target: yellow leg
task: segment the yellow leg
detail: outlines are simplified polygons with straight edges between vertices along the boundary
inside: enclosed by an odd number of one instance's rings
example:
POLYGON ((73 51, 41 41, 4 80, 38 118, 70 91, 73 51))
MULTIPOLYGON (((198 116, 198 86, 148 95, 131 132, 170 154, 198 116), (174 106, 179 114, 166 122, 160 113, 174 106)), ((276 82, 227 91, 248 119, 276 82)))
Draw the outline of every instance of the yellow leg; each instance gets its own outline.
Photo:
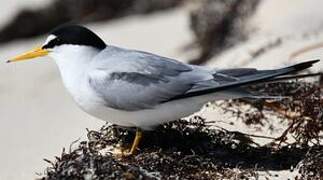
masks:
POLYGON ((140 141, 142 137, 142 131, 138 128, 137 127, 136 134, 136 135, 131 148, 129 152, 128 151, 127 155, 133 155, 135 153, 140 141))

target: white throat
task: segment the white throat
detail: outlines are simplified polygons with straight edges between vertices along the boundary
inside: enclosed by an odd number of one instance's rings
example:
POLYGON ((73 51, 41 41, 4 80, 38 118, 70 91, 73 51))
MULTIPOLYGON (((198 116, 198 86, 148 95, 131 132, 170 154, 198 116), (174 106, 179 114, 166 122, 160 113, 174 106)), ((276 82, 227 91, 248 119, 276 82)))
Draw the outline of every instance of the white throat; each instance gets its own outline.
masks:
POLYGON ((79 98, 74 95, 80 94, 83 89, 82 85, 84 85, 84 81, 87 81, 87 70, 92 59, 101 51, 95 48, 87 46, 69 45, 60 45, 62 46, 55 47, 52 52, 48 55, 54 59, 60 71, 63 82, 65 86, 75 99, 79 98))
POLYGON ((80 67, 83 65, 86 65, 91 62, 91 60, 94 56, 98 54, 100 50, 97 49, 92 47, 87 46, 73 45, 61 45, 59 46, 54 48, 49 54, 49 56, 53 58, 56 62, 60 70, 73 68, 80 67))

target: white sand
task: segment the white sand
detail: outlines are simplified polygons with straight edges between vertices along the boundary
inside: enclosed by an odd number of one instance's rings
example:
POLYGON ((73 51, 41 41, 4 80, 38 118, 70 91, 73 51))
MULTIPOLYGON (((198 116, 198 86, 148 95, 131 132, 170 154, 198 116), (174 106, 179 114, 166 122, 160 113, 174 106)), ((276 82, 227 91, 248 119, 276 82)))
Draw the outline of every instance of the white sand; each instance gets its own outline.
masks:
MULTIPOLYGON (((0 79, 0 112, 1 116, 0 137, 1 144, 0 155, 0 179, 29 179, 35 177, 35 172, 40 172, 48 165, 41 160, 46 157, 50 159, 61 152, 61 147, 68 147, 71 142, 86 134, 85 128, 98 128, 104 123, 89 116, 78 109, 64 89, 59 78, 58 72, 53 61, 43 57, 37 61, 13 64, 6 64, 1 60, 0 71, 2 75, 0 79)), ((305 46, 320 42, 323 38, 322 32, 315 35, 310 35, 310 38, 303 38, 304 33, 321 32, 323 17, 320 7, 322 7, 323 3, 316 0, 297 0, 293 1, 269 0, 263 3, 250 23, 250 29, 258 29, 249 40, 225 52, 208 64, 213 67, 252 66, 267 68, 294 62, 288 60, 291 53, 305 46), (250 53, 277 40, 278 37, 284 39, 282 45, 272 49, 261 56, 251 60, 250 53)), ((152 52, 166 56, 186 60, 187 54, 181 53, 181 48, 191 41, 191 35, 189 29, 187 12, 186 8, 173 11, 159 13, 152 16, 137 16, 114 21, 109 23, 92 24, 88 27, 93 29, 109 43, 125 47, 139 49, 152 52)), ((41 43, 43 38, 32 40, 25 40, 14 42, 4 46, 0 46, 0 57, 5 59, 41 43)), ((0 1, 0 9, 4 14, 0 19, 0 24, 6 21, 9 16, 19 8, 26 4, 31 6, 31 2, 40 2, 40 0, 22 0, 12 3, 8 0, 0 1)), ((298 60, 322 57, 322 49, 312 51, 297 57, 298 60)), ((211 120, 220 120, 219 111, 213 111, 209 109, 201 113, 211 120)), ((293 175, 284 172, 279 173, 285 178, 293 175)), ((255 132, 247 127, 242 128, 248 132, 255 132)))

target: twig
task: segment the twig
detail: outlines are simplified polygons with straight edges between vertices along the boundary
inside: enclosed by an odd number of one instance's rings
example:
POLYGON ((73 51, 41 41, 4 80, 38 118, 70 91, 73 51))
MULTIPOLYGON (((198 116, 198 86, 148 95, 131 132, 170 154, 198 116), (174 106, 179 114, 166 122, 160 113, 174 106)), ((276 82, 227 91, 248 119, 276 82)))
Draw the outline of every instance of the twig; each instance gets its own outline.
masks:
POLYGON ((265 107, 269 108, 282 115, 286 118, 289 119, 293 119, 300 116, 300 113, 289 111, 282 109, 279 105, 279 104, 274 103, 276 102, 269 102, 265 101, 264 106, 267 106, 265 107))
POLYGON ((293 127, 295 125, 296 121, 293 119, 292 123, 289 125, 287 129, 285 129, 285 130, 281 135, 281 136, 275 139, 275 141, 279 141, 278 146, 279 148, 282 142, 286 143, 285 140, 286 137, 288 133, 293 127))
POLYGON ((69 153, 73 152, 72 151, 73 145, 74 145, 78 142, 79 142, 81 138, 77 138, 79 139, 72 141, 72 142, 69 147, 69 153))

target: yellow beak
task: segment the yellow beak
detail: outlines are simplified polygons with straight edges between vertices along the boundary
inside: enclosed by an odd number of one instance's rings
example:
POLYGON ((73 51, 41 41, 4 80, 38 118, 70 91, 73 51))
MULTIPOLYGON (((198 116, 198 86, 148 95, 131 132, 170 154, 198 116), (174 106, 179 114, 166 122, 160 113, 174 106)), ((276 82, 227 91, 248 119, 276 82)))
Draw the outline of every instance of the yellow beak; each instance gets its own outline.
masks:
POLYGON ((7 63, 11 62, 15 62, 20 61, 31 59, 38 57, 40 57, 48 55, 49 51, 40 47, 36 47, 38 48, 35 48, 29 51, 17 56, 12 58, 7 61, 7 63))

